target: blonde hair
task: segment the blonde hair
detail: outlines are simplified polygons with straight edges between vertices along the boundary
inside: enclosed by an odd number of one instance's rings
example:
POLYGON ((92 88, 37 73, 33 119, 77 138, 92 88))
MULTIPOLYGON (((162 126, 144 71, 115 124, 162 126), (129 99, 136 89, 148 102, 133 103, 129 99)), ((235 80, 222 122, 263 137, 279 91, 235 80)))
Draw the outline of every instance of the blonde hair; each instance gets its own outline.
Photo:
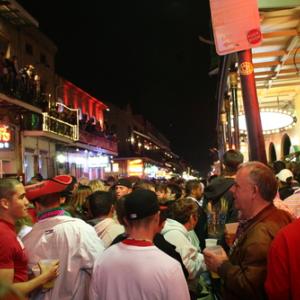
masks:
POLYGON ((81 207, 86 204, 86 199, 92 192, 91 188, 88 186, 83 187, 81 186, 80 188, 75 191, 74 191, 71 202, 71 206, 75 208, 81 207))
POLYGON ((98 191, 106 191, 106 189, 104 183, 100 180, 91 180, 88 185, 91 189, 92 193, 98 191))

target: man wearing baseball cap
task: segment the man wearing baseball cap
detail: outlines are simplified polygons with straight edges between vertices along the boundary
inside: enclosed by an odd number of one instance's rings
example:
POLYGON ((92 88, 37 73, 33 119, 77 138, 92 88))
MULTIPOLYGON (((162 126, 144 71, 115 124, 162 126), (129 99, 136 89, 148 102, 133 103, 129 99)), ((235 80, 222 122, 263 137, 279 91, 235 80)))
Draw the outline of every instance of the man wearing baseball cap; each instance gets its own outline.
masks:
POLYGON ((92 227, 79 219, 70 217, 60 206, 60 201, 61 193, 65 193, 72 181, 72 177, 67 175, 60 175, 48 180, 25 187, 27 198, 34 203, 37 211, 38 222, 33 227, 31 232, 25 236, 24 241, 29 260, 29 267, 33 267, 42 259, 58 259, 60 264, 60 273, 53 288, 47 291, 40 291, 31 299, 58 299, 62 300, 66 299, 88 299, 87 293, 89 286, 91 272, 96 258, 103 252, 104 248, 103 244, 92 227))
POLYGON ((187 284, 180 264, 175 260, 157 248, 153 243, 153 239, 159 228, 159 206, 156 194, 148 190, 139 189, 127 195, 124 200, 125 220, 128 226, 129 235, 125 240, 110 247, 105 251, 103 255, 98 257, 95 263, 90 290, 90 300, 97 299, 107 300, 112 299, 116 300, 120 299, 124 300, 135 299, 162 299, 166 300, 177 299, 190 299, 187 284))
POLYGON ((118 200, 122 197, 132 192, 132 182, 127 178, 120 178, 115 185, 115 191, 116 199, 118 200))

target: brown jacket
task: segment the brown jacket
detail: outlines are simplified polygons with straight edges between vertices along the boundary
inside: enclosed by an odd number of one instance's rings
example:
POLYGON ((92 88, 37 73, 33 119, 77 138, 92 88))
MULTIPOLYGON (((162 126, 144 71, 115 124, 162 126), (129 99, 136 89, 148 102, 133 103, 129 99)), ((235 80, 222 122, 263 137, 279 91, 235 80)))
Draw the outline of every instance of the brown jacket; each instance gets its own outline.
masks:
POLYGON ((264 290, 264 283, 266 278, 267 256, 270 245, 276 234, 280 229, 292 221, 291 216, 286 212, 277 208, 271 204, 265 208, 251 220, 239 238, 235 243, 228 261, 224 262, 220 267, 218 271, 223 281, 223 293, 224 299, 229 300, 241 299, 245 300, 250 299, 258 300, 266 298, 264 290))

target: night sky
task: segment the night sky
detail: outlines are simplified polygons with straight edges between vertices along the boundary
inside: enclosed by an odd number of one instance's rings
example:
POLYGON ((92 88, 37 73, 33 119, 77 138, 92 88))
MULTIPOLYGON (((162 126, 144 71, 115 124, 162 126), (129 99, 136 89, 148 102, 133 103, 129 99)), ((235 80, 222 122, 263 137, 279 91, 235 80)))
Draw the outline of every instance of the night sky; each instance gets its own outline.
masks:
POLYGON ((200 42, 198 36, 210 39, 210 25, 209 2, 196 0, 147 0, 127 1, 101 0, 79 2, 65 1, 48 1, 24 0, 18 2, 39 22, 41 31, 54 41, 58 48, 56 59, 56 72, 105 103, 108 101, 123 107, 130 102, 135 113, 141 113, 161 131, 171 142, 171 147, 174 152, 180 155, 203 173, 207 171, 209 164, 209 148, 215 146, 216 109, 215 88, 216 79, 208 76, 210 68, 210 47, 200 42))

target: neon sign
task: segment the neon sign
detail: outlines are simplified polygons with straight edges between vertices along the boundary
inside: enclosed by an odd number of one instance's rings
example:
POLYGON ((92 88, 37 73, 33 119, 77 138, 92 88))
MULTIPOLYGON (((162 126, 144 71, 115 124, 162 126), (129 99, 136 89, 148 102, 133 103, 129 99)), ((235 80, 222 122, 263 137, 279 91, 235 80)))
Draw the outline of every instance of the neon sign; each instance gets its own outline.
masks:
POLYGON ((0 126, 0 149, 8 149, 10 147, 11 137, 11 133, 8 127, 9 126, 1 125, 0 126))

